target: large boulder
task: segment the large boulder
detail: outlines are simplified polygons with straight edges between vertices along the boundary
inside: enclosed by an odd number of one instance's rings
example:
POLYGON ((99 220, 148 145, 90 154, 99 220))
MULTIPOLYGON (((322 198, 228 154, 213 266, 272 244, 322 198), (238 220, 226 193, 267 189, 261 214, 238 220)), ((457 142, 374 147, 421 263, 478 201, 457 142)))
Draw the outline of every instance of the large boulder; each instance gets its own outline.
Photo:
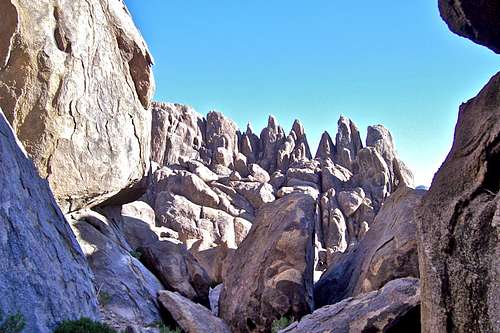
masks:
POLYGON ((220 302, 220 314, 228 323, 233 330, 239 332, 261 332, 269 329, 273 321, 285 315, 289 315, 298 318, 312 311, 313 307, 312 292, 314 256, 314 228, 316 217, 316 199, 310 195, 301 193, 293 193, 260 208, 256 219, 247 237, 236 251, 226 275, 220 302))
POLYGON ((112 326, 121 330, 129 326, 138 326, 146 327, 162 319, 156 297, 158 291, 164 289, 161 283, 150 271, 146 269, 136 257, 138 256, 128 244, 124 236, 113 222, 103 215, 91 210, 83 210, 71 214, 70 222, 83 251, 94 274, 103 320, 112 326))
POLYGON ((422 310, 423 332, 457 331, 491 332, 500 331, 500 197, 499 193, 500 183, 499 173, 500 167, 500 73, 497 73, 477 96, 461 106, 455 132, 455 138, 451 151, 433 180, 432 185, 419 210, 419 254, 422 283, 422 310))
POLYGON ((208 298, 209 288, 212 283, 207 273, 191 253, 187 251, 184 244, 180 244, 169 241, 161 241, 148 246, 139 248, 138 251, 141 260, 150 271, 152 271, 169 290, 176 291, 182 295, 190 299, 208 304, 208 298))
POLYGON ((211 313, 210 310, 199 304, 194 303, 180 294, 168 291, 161 291, 158 296, 158 300, 163 307, 168 312, 179 327, 186 333, 230 333, 231 331, 225 322, 211 313))
POLYGON ((204 146, 206 127, 206 122, 202 116, 188 106, 177 104, 153 102, 151 110, 152 114, 151 145, 151 159, 161 166, 179 163, 183 159, 191 160, 194 159, 202 159, 205 157, 204 150, 204 146))
POLYGON ((328 304, 333 304, 347 297, 355 296, 361 293, 372 291, 381 288, 384 284, 393 279, 409 276, 419 277, 418 264, 415 213, 425 191, 402 187, 391 195, 375 218, 371 228, 356 246, 340 256, 315 285, 315 306, 322 306, 328 304))
POLYGON ((85 258, 69 226, 52 195, 47 182, 39 177, 34 165, 27 156, 22 146, 16 139, 12 130, 0 109, 0 251, 0 308, 4 316, 20 313, 26 320, 26 332, 36 332, 47 333, 52 332, 58 322, 65 320, 76 319, 82 316, 98 318, 98 311, 96 294, 92 281, 93 277, 85 258))
POLYGON ((451 31, 461 36, 468 38, 477 43, 488 47, 496 53, 500 53, 500 19, 500 3, 496 0, 457 0, 453 1, 445 0, 439 0, 439 9, 442 17, 446 22, 451 31))
POLYGON ((384 332, 391 333, 403 332, 408 333, 420 333, 420 320, 419 311, 420 295, 419 280, 414 278, 402 278, 391 281, 379 290, 346 299, 338 303, 320 308, 301 320, 278 332, 281 333, 352 333, 367 332, 380 333, 384 332))
POLYGON ((145 43, 135 26, 123 2, 114 0, 93 0, 85 2, 46 0, 5 0, 0 5, 1 19, 0 30, 0 104, 18 136, 35 163, 42 178, 48 180, 56 198, 66 212, 90 205, 95 205, 118 193, 124 194, 144 176, 149 168, 150 116, 148 109, 154 86, 151 68, 152 60, 145 43))

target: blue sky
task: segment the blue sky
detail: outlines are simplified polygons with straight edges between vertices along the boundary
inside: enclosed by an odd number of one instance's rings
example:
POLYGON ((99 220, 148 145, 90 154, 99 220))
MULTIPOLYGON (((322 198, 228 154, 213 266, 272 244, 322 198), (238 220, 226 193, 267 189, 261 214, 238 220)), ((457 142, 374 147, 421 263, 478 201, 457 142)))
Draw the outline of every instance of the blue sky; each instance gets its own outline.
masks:
POLYGON ((203 115, 215 108, 231 118, 244 130, 248 121, 258 133, 266 124, 268 114, 274 114, 287 132, 296 117, 304 124, 311 148, 314 152, 322 132, 326 129, 334 137, 340 113, 350 117, 365 134, 368 125, 381 123, 392 131, 400 155, 415 173, 416 183, 428 185, 450 148, 459 105, 477 94, 493 74, 500 70, 500 58, 490 51, 451 33, 439 16, 436 0, 410 1, 366 1, 314 0, 308 1, 286 0, 255 0, 251 1, 223 0, 125 0, 155 59, 156 100, 189 104, 203 115))

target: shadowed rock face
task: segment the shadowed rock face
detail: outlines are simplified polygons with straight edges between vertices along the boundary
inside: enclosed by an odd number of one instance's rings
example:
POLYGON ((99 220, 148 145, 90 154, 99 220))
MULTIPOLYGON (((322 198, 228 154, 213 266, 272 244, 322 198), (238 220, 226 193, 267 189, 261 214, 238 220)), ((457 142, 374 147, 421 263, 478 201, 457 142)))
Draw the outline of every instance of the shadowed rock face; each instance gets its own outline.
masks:
POLYGON ((46 181, 39 177, 33 164, 26 155, 21 145, 16 139, 0 108, 0 296, 0 309, 5 317, 20 312, 24 317, 27 324, 25 332, 51 333, 59 321, 75 319, 85 316, 96 319, 98 313, 95 290, 92 281, 93 277, 85 258, 67 222, 55 201, 46 181))
POLYGON ((348 298, 336 304, 323 307, 304 317, 300 322, 296 322, 279 332, 284 333, 328 333, 393 332, 420 333, 418 310, 420 298, 419 280, 414 278, 403 278, 391 281, 379 290, 357 296, 353 298, 348 298))
POLYGON ((144 176, 149 166, 150 124, 150 114, 147 110, 154 87, 151 69, 152 60, 145 44, 122 1, 116 0, 91 0, 86 2, 46 0, 4 0, 0 5, 2 16, 0 27, 0 106, 38 169, 40 175, 48 180, 56 198, 66 212, 99 203, 122 190, 130 188, 144 176))
POLYGON ((409 276, 418 277, 419 273, 417 255, 415 211, 425 191, 422 191, 401 187, 387 199, 374 221, 372 227, 355 247, 342 254, 338 254, 339 258, 322 276, 315 286, 314 290, 316 307, 333 304, 345 298, 378 289, 391 280, 409 276))
POLYGON ((470 39, 476 43, 486 46, 495 52, 500 54, 500 3, 496 0, 439 0, 439 7, 442 18, 446 21, 450 30, 459 35, 470 39))
POLYGON ((419 254, 422 285, 422 316, 424 332, 469 332, 492 332, 500 330, 500 245, 499 241, 500 229, 500 173, 500 73, 493 77, 479 95, 461 106, 452 149, 434 179, 432 185, 419 210, 419 254))
POLYGON ((247 237, 236 251, 225 278, 220 303, 220 315, 235 332, 267 332, 273 321, 286 315, 298 318, 313 311, 312 290, 313 266, 314 260, 313 237, 316 209, 315 199, 309 194, 293 193, 262 207, 247 237))

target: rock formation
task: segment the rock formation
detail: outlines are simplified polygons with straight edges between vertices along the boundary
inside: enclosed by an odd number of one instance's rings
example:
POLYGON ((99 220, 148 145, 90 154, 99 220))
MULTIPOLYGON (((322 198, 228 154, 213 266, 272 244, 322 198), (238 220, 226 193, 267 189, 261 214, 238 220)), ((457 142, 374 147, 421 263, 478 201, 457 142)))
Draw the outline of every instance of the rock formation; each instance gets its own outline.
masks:
POLYGON ((417 245, 415 211, 418 206, 425 191, 422 191, 401 187, 387 199, 382 208, 376 217, 372 227, 358 244, 345 253, 338 255, 334 264, 326 271, 315 285, 315 305, 320 306, 336 303, 343 299, 378 289, 391 280, 408 276, 419 277, 417 251, 417 245))
POLYGON ((336 304, 323 307, 306 316, 299 322, 294 323, 285 329, 281 330, 280 333, 348 333, 371 332, 383 332, 394 333, 398 332, 415 333, 420 333, 419 316, 420 291, 419 280, 414 278, 403 278, 390 281, 381 289, 357 296, 353 298, 348 298, 336 304))
POLYGON ((39 177, 36 170, 0 109, 0 254, 0 308, 4 317, 20 313, 27 322, 26 331, 46 333, 52 332, 58 322, 65 320, 76 319, 82 316, 98 318, 98 310, 92 274, 81 250, 67 222, 53 197, 47 182, 39 177))
POLYGON ((442 17, 446 22, 451 31, 461 36, 468 38, 477 43, 486 46, 495 52, 500 54, 500 23, 498 19, 500 15, 500 4, 495 0, 456 0, 452 1, 444 0, 439 0, 439 9, 442 17))
POLYGON ((231 332, 226 323, 221 319, 215 316, 206 308, 198 304, 193 303, 188 299, 179 294, 168 291, 161 291, 158 296, 160 304, 166 309, 175 321, 178 326, 185 332, 190 333, 231 333, 231 332))
POLYGON ((260 209, 251 231, 236 252, 226 275, 220 301, 220 314, 234 332, 262 332, 269 328, 274 320, 286 315, 298 318, 313 311, 312 287, 314 254, 313 239, 316 210, 315 198, 307 194, 295 193, 265 205, 260 209))
POLYGON ((452 149, 433 181, 431 187, 420 208, 420 236, 419 247, 422 283, 422 316, 424 332, 447 331, 459 331, 492 332, 500 329, 500 283, 499 274, 500 260, 498 255, 500 251, 500 198, 499 194, 500 182, 499 175, 500 163, 500 73, 493 77, 479 95, 461 106, 452 149))
MULTIPOLYGON (((500 180, 500 73, 497 73, 476 97, 461 105, 452 148, 445 161, 434 178, 432 184, 419 209, 419 258, 422 283, 422 332, 448 331, 453 332, 494 332, 500 330, 500 263, 499 259, 500 211, 499 198, 500 180)), ((451 30, 476 42, 486 46, 498 53, 500 48, 498 15, 500 7, 497 1, 480 1, 458 0, 453 2, 439 1, 440 12, 451 30)))
POLYGON ((0 6, 2 17, 0 30, 0 106, 37 167, 41 177, 48 180, 56 198, 65 211, 71 211, 86 206, 97 204, 118 193, 125 195, 146 173, 149 167, 150 141, 150 115, 147 110, 154 88, 154 84, 151 70, 152 59, 145 44, 122 1, 108 0, 92 0, 82 4, 72 1, 62 3, 54 0, 5 0, 0 6))

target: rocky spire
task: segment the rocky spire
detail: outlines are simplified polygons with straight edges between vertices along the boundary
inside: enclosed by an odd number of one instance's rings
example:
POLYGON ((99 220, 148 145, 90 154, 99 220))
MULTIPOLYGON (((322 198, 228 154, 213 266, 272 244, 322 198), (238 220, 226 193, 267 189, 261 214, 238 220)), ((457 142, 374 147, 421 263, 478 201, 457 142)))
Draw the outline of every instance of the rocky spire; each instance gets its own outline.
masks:
POLYGON ((321 138, 315 157, 317 159, 325 160, 325 159, 329 158, 333 160, 334 159, 335 151, 335 147, 333 142, 328 132, 326 131, 322 134, 321 138))
POLYGON ((274 116, 270 115, 268 119, 268 123, 267 127, 262 130, 260 137, 260 141, 261 145, 262 155, 261 159, 259 163, 262 167, 270 173, 274 172, 276 169, 276 163, 277 159, 278 151, 285 139, 285 134, 283 128, 279 126, 274 116))
POLYGON ((247 159, 248 163, 255 163, 259 159, 260 151, 260 140, 258 136, 254 134, 253 130, 250 123, 248 123, 246 131, 241 136, 240 147, 240 151, 247 159))
POLYGON ((351 170, 352 170, 352 164, 356 157, 359 150, 363 148, 361 139, 359 131, 356 125, 349 119, 343 116, 341 116, 338 122, 338 132, 336 136, 336 163, 337 163, 351 170))

